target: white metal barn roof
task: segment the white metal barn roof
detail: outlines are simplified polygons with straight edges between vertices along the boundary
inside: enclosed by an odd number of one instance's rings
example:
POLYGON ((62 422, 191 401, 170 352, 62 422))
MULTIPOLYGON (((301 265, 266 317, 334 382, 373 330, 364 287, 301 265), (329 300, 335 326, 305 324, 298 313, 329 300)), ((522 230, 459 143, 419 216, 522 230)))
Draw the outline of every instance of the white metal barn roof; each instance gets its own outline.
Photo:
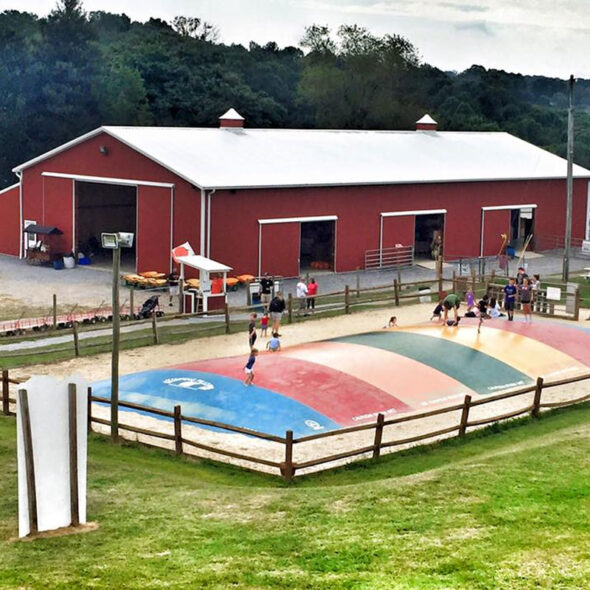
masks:
MULTIPOLYGON (((200 188, 236 188, 351 185, 545 179, 566 178, 566 160, 506 133, 498 132, 376 131, 312 130, 132 127, 105 126, 95 130, 15 168, 19 171, 103 132, 117 139, 200 188)), ((590 178, 590 171, 574 165, 574 177, 590 178)))

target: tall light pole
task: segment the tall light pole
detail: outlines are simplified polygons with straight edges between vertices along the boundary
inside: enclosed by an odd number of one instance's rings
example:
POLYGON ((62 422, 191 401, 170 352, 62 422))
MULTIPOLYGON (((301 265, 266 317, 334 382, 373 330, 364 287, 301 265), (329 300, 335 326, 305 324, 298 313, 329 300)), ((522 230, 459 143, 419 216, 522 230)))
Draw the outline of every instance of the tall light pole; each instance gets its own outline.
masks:
POLYGON ((111 370, 111 438, 114 443, 118 442, 118 415, 119 393, 119 360, 120 326, 119 291, 121 247, 131 247, 133 243, 133 233, 101 233, 101 240, 103 248, 112 249, 113 253, 112 284, 112 347, 111 370))
POLYGON ((573 102, 575 80, 573 75, 570 75, 569 82, 569 97, 568 120, 567 157, 567 179, 566 188, 567 192, 566 209, 565 234, 563 261, 562 281, 567 283, 569 279, 569 266, 571 246, 572 205, 573 195, 573 166, 574 144, 574 100, 573 102))

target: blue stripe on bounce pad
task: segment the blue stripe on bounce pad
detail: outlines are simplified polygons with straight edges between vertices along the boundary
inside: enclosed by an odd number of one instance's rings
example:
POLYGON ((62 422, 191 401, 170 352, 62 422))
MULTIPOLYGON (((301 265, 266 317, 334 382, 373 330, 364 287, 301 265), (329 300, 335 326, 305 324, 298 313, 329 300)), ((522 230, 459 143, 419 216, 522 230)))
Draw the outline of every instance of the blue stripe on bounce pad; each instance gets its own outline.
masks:
MULTIPOLYGON (((304 404, 275 392, 255 385, 247 387, 239 380, 210 373, 175 369, 145 371, 124 376, 119 379, 119 400, 138 404, 172 412, 175 405, 181 405, 184 416, 216 421, 284 437, 286 430, 293 430, 295 437, 341 428, 339 424, 304 404)), ((93 396, 111 398, 111 383, 109 379, 92 384, 93 396)), ((123 411, 132 411, 165 420, 172 420, 143 411, 119 408, 123 411)))

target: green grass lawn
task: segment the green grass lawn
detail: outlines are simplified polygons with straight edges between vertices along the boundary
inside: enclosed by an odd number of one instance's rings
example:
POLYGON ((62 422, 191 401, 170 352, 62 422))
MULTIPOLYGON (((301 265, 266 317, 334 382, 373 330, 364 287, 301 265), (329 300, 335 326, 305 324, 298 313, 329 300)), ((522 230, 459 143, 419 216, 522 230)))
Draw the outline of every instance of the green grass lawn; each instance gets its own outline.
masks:
POLYGON ((289 486, 276 479, 228 467, 174 458, 164 452, 131 446, 118 447, 93 434, 89 446, 88 518, 101 526, 91 533, 24 543, 11 541, 17 527, 15 419, 0 417, 0 588, 308 588, 317 589, 464 588, 590 588, 590 404, 556 412, 526 425, 493 429, 440 445, 297 480, 289 486))

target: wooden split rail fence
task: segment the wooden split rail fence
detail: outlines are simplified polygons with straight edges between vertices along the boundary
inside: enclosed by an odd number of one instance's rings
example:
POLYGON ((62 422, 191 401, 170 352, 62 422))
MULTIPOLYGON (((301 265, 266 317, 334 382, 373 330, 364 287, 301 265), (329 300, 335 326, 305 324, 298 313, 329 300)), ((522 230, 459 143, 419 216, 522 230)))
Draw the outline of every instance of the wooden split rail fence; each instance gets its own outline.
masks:
MULTIPOLYGON (((474 400, 467 394, 462 403, 425 412, 386 419, 383 413, 377 414, 376 422, 295 438, 292 430, 286 431, 285 436, 273 435, 222 423, 183 415, 181 406, 177 404, 172 412, 121 401, 119 407, 169 419, 173 424, 172 432, 161 432, 126 424, 119 424, 120 430, 173 442, 176 455, 186 454, 185 447, 190 447, 216 455, 277 469, 286 481, 291 481, 298 471, 369 454, 375 459, 379 458, 383 450, 415 443, 455 433, 462 438, 469 428, 475 428, 529 414, 534 418, 538 418, 542 409, 552 409, 590 401, 590 394, 560 402, 542 402, 542 393, 547 389, 590 379, 590 373, 571 378, 547 383, 539 377, 534 385, 505 393, 474 400), (270 460, 264 457, 249 455, 191 439, 183 436, 183 424, 200 426, 225 432, 246 435, 283 446, 282 461, 270 460), (309 442, 370 430, 374 431, 372 444, 330 455, 325 455, 299 462, 294 460, 294 448, 309 442), (420 421, 428 418, 461 411, 459 422, 433 431, 394 440, 384 440, 384 428, 401 424, 420 421), (525 395, 534 393, 532 403, 521 408, 493 416, 470 421, 470 411, 476 407, 495 403, 525 395)), ((16 404, 16 400, 10 397, 9 384, 22 384, 23 380, 10 378, 7 370, 2 370, 2 406, 4 415, 15 415, 10 409, 10 404, 16 404)), ((110 426, 110 421, 93 415, 92 402, 110 405, 110 399, 94 396, 90 387, 88 393, 88 427, 90 431, 92 423, 110 426)), ((160 446, 155 444, 141 442, 148 446, 160 446)))
MULTIPOLYGON (((165 329, 173 328, 176 335, 206 336, 222 332, 227 334, 243 329, 250 313, 261 310, 261 305, 230 307, 227 303, 223 309, 189 314, 174 314, 158 317, 154 314, 151 318, 136 320, 129 324, 125 322, 121 324, 123 328, 121 342, 128 345, 157 344, 166 340, 165 329), (170 326, 169 321, 190 320, 198 317, 203 320, 202 324, 185 326, 181 324, 170 326), (144 326, 144 333, 127 332, 123 329, 127 324, 136 327, 144 326)), ((316 296, 316 317, 338 313, 351 314, 354 308, 392 305, 399 306, 405 301, 415 300, 428 294, 436 295, 443 287, 442 279, 437 279, 407 283, 401 283, 397 279, 390 283, 375 287, 361 289, 358 285, 355 289, 347 285, 344 290, 331 292, 316 296)), ((33 347, 5 354, 10 358, 61 353, 72 354, 76 357, 89 350, 98 349, 100 353, 110 349, 110 338, 98 335, 91 338, 98 340, 91 343, 89 335, 98 330, 104 330, 104 324, 83 327, 75 322, 70 326, 71 340, 61 346, 33 347)), ((298 320, 296 300, 290 293, 286 299, 285 323, 289 324, 298 320)), ((38 334, 24 338, 41 342, 46 338, 50 338, 57 332, 44 332, 42 336, 38 334)), ((12 342, 16 337, 3 337, 2 342, 12 342)), ((66 329, 59 333, 64 334, 66 329)))

